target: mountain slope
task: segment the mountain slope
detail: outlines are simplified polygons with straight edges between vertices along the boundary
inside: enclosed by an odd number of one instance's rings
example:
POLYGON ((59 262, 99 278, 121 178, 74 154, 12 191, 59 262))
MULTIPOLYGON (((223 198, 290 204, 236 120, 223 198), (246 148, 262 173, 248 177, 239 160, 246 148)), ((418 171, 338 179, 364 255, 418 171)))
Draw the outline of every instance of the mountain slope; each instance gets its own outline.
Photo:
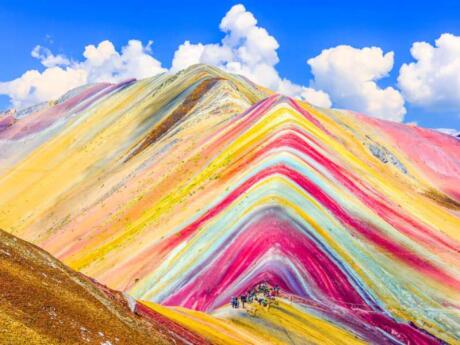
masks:
POLYGON ((78 343, 97 344, 174 344, 191 342, 198 343, 207 343, 204 339, 191 333, 172 322, 157 315, 155 319, 145 314, 141 317, 130 310, 135 302, 127 299, 121 294, 101 286, 84 276, 69 269, 45 252, 34 246, 0 230, 0 344, 74 344, 78 343))
POLYGON ((327 344, 341 343, 352 344, 365 344, 366 340, 376 343, 383 340, 380 334, 361 325, 360 332, 349 332, 342 325, 338 325, 314 314, 313 310, 307 311, 300 303, 293 303, 286 299, 279 299, 276 306, 272 306, 268 311, 262 307, 256 306, 256 315, 252 315, 243 310, 233 310, 228 305, 218 309, 210 314, 179 307, 169 308, 146 302, 150 307, 162 314, 204 336, 215 344, 301 344, 306 342, 310 343, 327 344))
MULTIPOLYGON (((126 291, 141 300, 202 311, 212 315, 226 306, 232 297, 263 281, 279 285, 303 316, 296 317, 301 324, 315 315, 328 325, 365 342, 429 344, 458 341, 460 285, 459 263, 460 189, 460 142, 452 137, 426 129, 387 122, 344 111, 322 109, 268 92, 241 77, 233 76, 207 66, 197 65, 174 76, 164 75, 152 79, 110 86, 112 91, 98 97, 87 88, 59 104, 13 122, 0 133, 0 148, 5 147, 0 183, 0 227, 44 248, 67 264, 115 289, 126 291)), ((310 338, 308 330, 291 332, 310 338)))

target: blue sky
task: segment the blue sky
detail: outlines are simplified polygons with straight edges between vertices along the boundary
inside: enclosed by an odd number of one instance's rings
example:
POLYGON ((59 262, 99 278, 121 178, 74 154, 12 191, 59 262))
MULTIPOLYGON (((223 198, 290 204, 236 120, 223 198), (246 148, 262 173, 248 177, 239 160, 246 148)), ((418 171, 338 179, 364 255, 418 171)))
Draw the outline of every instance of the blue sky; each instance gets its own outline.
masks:
MULTIPOLYGON (((193 43, 218 43, 225 34, 219 30, 219 23, 228 10, 238 2, 231 1, 203 1, 199 2, 147 1, 130 0, 121 6, 113 1, 83 1, 73 2, 51 1, 0 1, 0 81, 8 81, 20 77, 27 69, 44 70, 39 60, 30 55, 36 44, 48 48, 55 54, 62 54, 73 59, 81 59, 84 46, 110 40, 118 50, 132 38, 145 42, 153 39, 152 54, 165 68, 169 68, 175 52, 179 45, 188 40, 193 43)), ((306 60, 319 55, 325 49, 343 45, 359 48, 377 46, 384 52, 394 51, 394 65, 388 77, 377 80, 378 86, 382 88, 392 86, 397 89, 397 79, 400 66, 404 63, 415 62, 409 51, 414 42, 425 41, 431 44, 445 32, 460 36, 460 1, 439 1, 433 2, 407 1, 243 1, 244 6, 257 18, 258 26, 265 28, 276 40, 279 45, 277 52, 279 59, 276 68, 280 76, 300 85, 308 85, 314 76, 306 60)), ((421 106, 406 102, 407 113, 404 118, 404 122, 414 121, 426 127, 447 127, 460 129, 460 109, 454 106, 460 102, 447 106, 421 106)), ((0 108, 8 107, 8 96, 0 96, 0 108)))

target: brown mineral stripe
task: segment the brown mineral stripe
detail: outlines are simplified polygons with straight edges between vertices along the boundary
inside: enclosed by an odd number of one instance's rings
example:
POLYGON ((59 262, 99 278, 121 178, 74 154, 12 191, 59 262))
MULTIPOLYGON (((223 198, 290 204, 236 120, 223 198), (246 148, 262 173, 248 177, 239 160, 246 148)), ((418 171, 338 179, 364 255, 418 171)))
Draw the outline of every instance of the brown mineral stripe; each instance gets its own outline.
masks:
POLYGON ((173 112, 157 125, 153 127, 143 140, 126 159, 125 163, 144 150, 157 140, 161 136, 165 133, 186 116, 190 111, 198 102, 204 94, 214 86, 222 78, 218 77, 213 77, 202 81, 186 98, 179 107, 176 108, 173 112))
POLYGON ((442 205, 447 208, 454 210, 460 210, 460 202, 457 201, 442 193, 437 191, 437 190, 432 189, 427 191, 423 193, 424 195, 442 205))

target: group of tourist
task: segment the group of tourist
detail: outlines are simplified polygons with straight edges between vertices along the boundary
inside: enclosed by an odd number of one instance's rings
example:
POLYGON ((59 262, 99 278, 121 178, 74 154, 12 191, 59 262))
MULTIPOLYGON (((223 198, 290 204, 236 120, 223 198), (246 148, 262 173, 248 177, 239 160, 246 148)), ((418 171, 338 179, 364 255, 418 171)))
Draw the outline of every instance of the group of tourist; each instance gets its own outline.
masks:
POLYGON ((265 282, 256 286, 244 293, 239 296, 232 297, 231 302, 232 308, 237 309, 241 306, 244 310, 246 304, 258 303, 259 305, 267 308, 268 309, 270 305, 280 293, 280 289, 278 285, 271 287, 265 282))

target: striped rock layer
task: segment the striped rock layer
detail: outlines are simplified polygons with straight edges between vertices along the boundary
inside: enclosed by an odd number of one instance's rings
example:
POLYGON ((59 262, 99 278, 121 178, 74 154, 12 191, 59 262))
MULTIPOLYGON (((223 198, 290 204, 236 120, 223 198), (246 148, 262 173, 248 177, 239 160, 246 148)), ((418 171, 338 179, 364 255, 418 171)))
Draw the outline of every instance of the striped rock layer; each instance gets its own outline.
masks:
POLYGON ((327 110, 275 94, 242 78, 199 64, 177 74, 118 84, 95 84, 75 91, 61 100, 21 118, 0 120, 0 169, 0 227, 43 248, 73 268, 114 289, 123 291, 217 343, 288 343, 294 339, 320 343, 436 344, 460 342, 459 302, 460 298, 460 140, 426 129, 374 119, 347 111, 327 110), (255 317, 228 309, 229 299, 264 281, 281 286, 283 296, 274 312, 255 317))

